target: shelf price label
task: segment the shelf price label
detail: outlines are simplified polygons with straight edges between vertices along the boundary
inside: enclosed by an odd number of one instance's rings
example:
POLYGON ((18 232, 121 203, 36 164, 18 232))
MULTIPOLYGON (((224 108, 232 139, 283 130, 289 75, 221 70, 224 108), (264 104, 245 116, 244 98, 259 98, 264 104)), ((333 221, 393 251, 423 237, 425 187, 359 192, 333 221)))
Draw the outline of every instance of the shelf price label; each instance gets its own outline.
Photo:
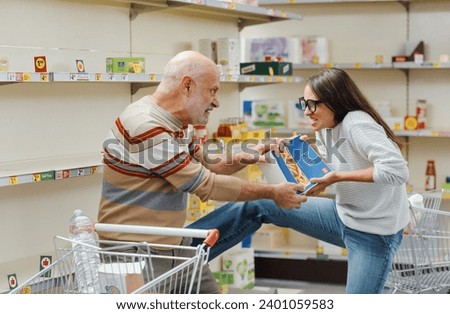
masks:
POLYGON ((41 82, 48 82, 50 81, 49 74, 50 73, 44 72, 46 73, 42 73, 41 72, 40 77, 41 82))
POLYGON ((102 73, 95 73, 95 80, 98 81, 103 81, 103 77, 102 73))
POLYGON ((357 69, 361 69, 362 68, 362 64, 360 63, 355 63, 354 68, 357 69))
POLYGON ((9 179, 9 184, 12 185, 16 185, 20 182, 19 181, 17 176, 10 176, 9 179))
POLYGON ((285 79, 281 76, 276 76, 276 82, 283 82, 284 80, 285 79))
POLYGON ((73 81, 89 81, 89 74, 85 73, 71 73, 70 76, 70 80, 73 81))
POLYGON ((98 171, 97 166, 93 166, 92 168, 91 166, 91 174, 96 174, 98 171))
POLYGON ((41 174, 39 173, 33 173, 32 176, 32 181, 35 182, 40 182, 41 180, 41 174))
POLYGON ((32 289, 30 285, 27 285, 23 287, 19 292, 19 294, 30 294, 32 293, 32 289))
POLYGON ((24 72, 22 76, 23 80, 23 81, 27 82, 31 80, 31 76, 30 73, 26 72, 24 72))
POLYGON ((156 81, 156 74, 150 74, 149 76, 149 80, 152 81, 156 81))

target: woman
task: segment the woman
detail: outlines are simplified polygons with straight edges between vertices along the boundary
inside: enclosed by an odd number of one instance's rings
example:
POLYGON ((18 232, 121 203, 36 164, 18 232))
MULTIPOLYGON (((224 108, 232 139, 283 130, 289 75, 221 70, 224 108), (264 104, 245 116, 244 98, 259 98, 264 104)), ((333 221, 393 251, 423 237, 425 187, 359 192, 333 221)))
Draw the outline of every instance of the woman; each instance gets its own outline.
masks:
MULTIPOLYGON (((245 203, 230 203, 215 210, 210 214, 216 221, 214 227, 219 229, 221 235, 215 246, 211 248, 210 258, 213 258, 260 228, 264 222, 290 228, 326 242, 346 248, 348 253, 347 293, 382 293, 394 256, 402 240, 403 230, 409 220, 409 210, 405 183, 408 178, 407 164, 401 154, 398 141, 346 72, 338 69, 327 69, 309 79, 304 91, 304 97, 300 98, 300 104, 317 136, 317 148, 333 171, 321 178, 312 179, 318 184, 307 192, 308 196, 316 196, 328 186, 334 184, 336 191, 336 198, 310 197, 299 208, 289 209, 281 209, 271 200, 261 200, 245 203), (235 219, 228 219, 232 214, 235 219)), ((188 227, 205 228, 204 219, 199 219, 188 227)))
MULTIPOLYGON (((317 224, 319 218, 320 224, 327 232, 323 233, 319 231, 308 234, 348 249, 348 262, 347 293, 378 293, 382 292, 395 253, 401 241, 403 229, 409 221, 409 209, 405 184, 408 178, 407 163, 402 156, 400 149, 401 144, 347 73, 341 69, 331 68, 309 78, 299 105, 310 120, 310 124, 316 135, 316 147, 333 171, 322 178, 313 180, 318 184, 309 191, 309 195, 316 195, 330 185, 334 185, 336 193, 335 200, 310 199, 320 212, 318 216, 304 215, 303 223, 317 224)), ((299 211, 310 211, 309 200, 299 211)))

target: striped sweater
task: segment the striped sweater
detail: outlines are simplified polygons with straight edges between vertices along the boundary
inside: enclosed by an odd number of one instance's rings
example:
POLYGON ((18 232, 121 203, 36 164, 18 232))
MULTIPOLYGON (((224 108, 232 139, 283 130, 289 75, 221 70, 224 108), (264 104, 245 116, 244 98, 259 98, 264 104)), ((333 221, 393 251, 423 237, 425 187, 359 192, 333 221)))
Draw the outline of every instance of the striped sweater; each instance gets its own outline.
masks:
POLYGON ((354 111, 348 113, 342 122, 332 129, 325 129, 316 133, 319 150, 331 168, 336 171, 348 171, 364 169, 374 165, 373 183, 351 182, 339 182, 335 184, 338 214, 345 225, 356 230, 383 235, 389 235, 397 232, 407 225, 409 218, 409 209, 405 185, 409 175, 407 164, 396 144, 388 138, 383 128, 372 119, 367 113, 360 111, 354 111))
MULTIPOLYGON (((175 227, 183 227, 185 222, 188 193, 196 194, 203 200, 212 199, 233 201, 239 196, 241 186, 234 181, 230 182, 230 177, 214 174, 201 164, 202 147, 189 138, 187 128, 179 119, 155 104, 146 96, 128 106, 117 119, 103 144, 103 161, 104 165, 102 191, 97 221, 104 223, 175 227)), ((133 241, 144 241, 156 243, 179 244, 181 239, 177 237, 154 236, 112 233, 99 233, 101 239, 133 241)))

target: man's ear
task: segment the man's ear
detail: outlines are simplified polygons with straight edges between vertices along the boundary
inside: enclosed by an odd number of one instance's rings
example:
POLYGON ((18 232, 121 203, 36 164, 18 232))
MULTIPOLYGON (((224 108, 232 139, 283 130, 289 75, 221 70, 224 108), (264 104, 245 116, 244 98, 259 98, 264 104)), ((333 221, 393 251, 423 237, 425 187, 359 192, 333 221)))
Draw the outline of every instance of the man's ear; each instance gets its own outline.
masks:
POLYGON ((183 92, 189 93, 191 88, 191 86, 193 82, 191 78, 187 76, 183 78, 183 92))

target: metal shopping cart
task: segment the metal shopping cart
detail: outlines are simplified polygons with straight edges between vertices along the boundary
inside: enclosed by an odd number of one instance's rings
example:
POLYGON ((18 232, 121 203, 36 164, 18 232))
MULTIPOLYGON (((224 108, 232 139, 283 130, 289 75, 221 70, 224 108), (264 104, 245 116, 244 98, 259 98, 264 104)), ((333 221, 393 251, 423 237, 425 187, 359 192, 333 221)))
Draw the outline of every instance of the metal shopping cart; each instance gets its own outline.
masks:
POLYGON ((203 266, 207 263, 210 248, 214 245, 220 235, 217 229, 208 230, 107 224, 96 223, 95 227, 96 231, 162 235, 204 239, 203 243, 195 247, 187 245, 169 245, 138 242, 110 241, 99 240, 96 247, 81 243, 59 236, 55 237, 55 248, 57 260, 9 293, 58 294, 106 293, 175 293, 180 294, 199 293, 203 266), (74 254, 80 254, 93 255, 101 261, 98 267, 84 266, 89 268, 84 270, 82 275, 76 273, 74 254), (93 277, 98 278, 94 290, 90 291, 83 290, 81 281, 86 280, 93 277), (74 244, 78 244, 76 250, 74 244))
POLYGON ((415 293, 448 291, 450 284, 450 212, 439 210, 443 191, 428 192, 420 193, 423 199, 423 204, 418 205, 416 204, 411 204, 411 222, 405 230, 404 237, 394 259, 393 265, 387 281, 387 287, 392 288, 392 292, 415 293))

